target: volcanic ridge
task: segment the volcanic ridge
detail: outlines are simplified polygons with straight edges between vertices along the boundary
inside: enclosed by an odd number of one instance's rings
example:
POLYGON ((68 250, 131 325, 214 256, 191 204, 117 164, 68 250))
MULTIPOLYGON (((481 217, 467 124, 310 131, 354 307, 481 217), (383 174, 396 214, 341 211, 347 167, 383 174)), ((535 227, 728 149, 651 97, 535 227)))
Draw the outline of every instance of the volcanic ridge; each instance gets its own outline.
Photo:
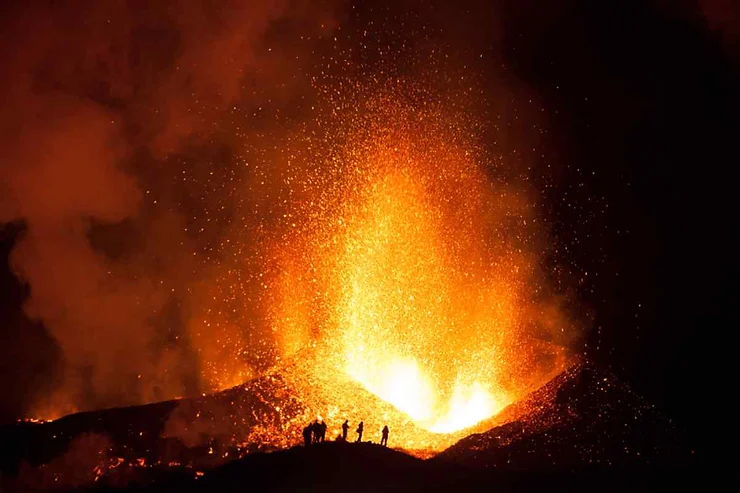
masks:
MULTIPOLYGON (((447 490, 457 484, 476 489, 485 484, 523 488, 536 487, 537 481, 567 480, 570 487, 575 487, 573 476, 616 475, 624 480, 653 472, 695 465, 698 460, 678 428, 616 378, 586 361, 578 361, 552 380, 488 420, 460 433, 461 439, 440 452, 391 450, 370 443, 356 444, 328 442, 309 447, 294 447, 300 441, 296 432, 312 410, 312 399, 323 396, 297 396, 292 372, 275 373, 216 394, 147 405, 79 413, 46 423, 22 422, 0 428, 0 466, 3 488, 12 491, 71 490, 82 487, 171 487, 206 491, 240 489, 251 483, 268 490, 289 491, 309 487, 324 491, 387 489, 394 491, 447 490), (637 476, 616 471, 642 471, 637 476)), ((389 416, 389 405, 359 387, 354 389, 360 409, 389 416)), ((411 435, 428 433, 409 421, 390 427, 411 435)))

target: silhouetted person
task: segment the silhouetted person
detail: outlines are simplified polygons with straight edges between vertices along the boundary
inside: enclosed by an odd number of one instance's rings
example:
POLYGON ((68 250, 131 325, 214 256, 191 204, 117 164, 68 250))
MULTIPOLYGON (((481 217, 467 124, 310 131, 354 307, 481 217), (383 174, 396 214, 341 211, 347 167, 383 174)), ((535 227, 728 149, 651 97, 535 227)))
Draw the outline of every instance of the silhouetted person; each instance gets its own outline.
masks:
POLYGON ((316 420, 311 424, 312 436, 312 443, 319 443, 321 430, 320 431, 320 426, 318 420, 316 420))
POLYGON ((386 424, 382 430, 382 434, 381 445, 387 447, 388 436, 389 432, 387 425, 386 424))
POLYGON ((347 440, 348 428, 349 430, 348 420, 345 420, 345 421, 342 426, 342 440, 346 442, 347 440))
POLYGON ((305 446, 307 446, 311 445, 312 441, 312 425, 310 424, 303 428, 303 437, 305 446))
POLYGON ((321 422, 317 424, 319 433, 319 441, 323 443, 325 440, 325 435, 327 430, 327 426, 323 420, 321 422))
POLYGON ((362 438, 363 430, 364 426, 362 421, 361 421, 358 426, 356 430, 356 431, 358 435, 356 442, 358 443, 361 442, 362 438))

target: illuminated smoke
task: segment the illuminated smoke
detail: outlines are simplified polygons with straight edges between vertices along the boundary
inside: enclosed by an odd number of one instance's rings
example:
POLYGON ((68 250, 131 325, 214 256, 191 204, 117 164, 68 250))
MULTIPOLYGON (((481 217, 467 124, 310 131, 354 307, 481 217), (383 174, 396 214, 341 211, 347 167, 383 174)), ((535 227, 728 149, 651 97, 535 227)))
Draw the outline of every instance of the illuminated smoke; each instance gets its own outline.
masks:
MULTIPOLYGON (((335 9, 306 2, 239 2, 214 11, 207 2, 163 2, 135 12, 129 3, 91 3, 84 8, 26 7, 4 31, 17 50, 5 53, 3 125, 0 221, 22 219, 28 228, 10 258, 15 272, 31 286, 26 313, 43 321, 62 349, 64 374, 55 394, 43 396, 31 412, 46 417, 83 409, 144 402, 228 388, 274 367, 300 363, 294 387, 314 414, 336 418, 342 409, 359 408, 352 395, 358 384, 407 414, 422 430, 453 432, 487 418, 562 368, 574 330, 543 269, 550 240, 528 176, 525 155, 496 154, 498 125, 507 123, 485 99, 505 100, 517 96, 511 87, 486 95, 470 77, 425 40, 404 53, 427 71, 404 71, 392 65, 364 69, 352 60, 353 35, 336 40, 335 9)), ((367 424, 387 416, 397 430, 405 421, 385 408, 378 416, 363 416, 367 424)), ((364 33, 363 50, 388 53, 386 46, 364 33)), ((406 444, 433 442, 409 435, 406 444)))
POLYGON ((178 1, 150 3, 118 2, 45 3, 7 7, 2 26, 3 45, 14 48, 2 51, 2 116, 0 221, 23 220, 27 228, 11 254, 12 269, 31 287, 25 310, 30 317, 41 320, 61 347, 64 372, 56 395, 43 395, 32 412, 43 415, 57 415, 79 409, 149 401, 221 387, 213 373, 227 360, 243 377, 270 360, 270 343, 239 320, 218 329, 205 320, 216 310, 232 313, 213 279, 229 271, 219 263, 218 248, 233 217, 237 185, 251 173, 237 157, 247 139, 274 124, 273 117, 309 87, 303 70, 316 43, 332 30, 333 9, 329 3, 320 8, 306 2, 227 2, 215 7, 209 2, 178 1), (278 36, 287 26, 292 35, 278 36))

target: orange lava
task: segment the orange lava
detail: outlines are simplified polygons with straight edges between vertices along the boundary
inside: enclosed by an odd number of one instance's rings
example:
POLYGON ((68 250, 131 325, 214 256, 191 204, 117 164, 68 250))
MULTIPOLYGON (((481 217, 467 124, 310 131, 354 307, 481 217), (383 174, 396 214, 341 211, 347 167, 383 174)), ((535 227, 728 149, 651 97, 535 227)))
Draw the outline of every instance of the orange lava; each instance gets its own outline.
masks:
POLYGON ((312 362, 302 366, 306 372, 320 371, 324 387, 336 387, 316 405, 315 414, 341 420, 348 415, 356 422, 370 417, 371 410, 351 406, 358 396, 338 391, 340 381, 353 382, 388 403, 398 413, 396 426, 403 426, 401 416, 415 426, 400 443, 403 448, 436 448, 452 443, 460 430, 468 430, 491 417, 565 368, 565 348, 552 343, 548 331, 563 330, 565 317, 543 308, 537 294, 547 282, 539 269, 540 246, 546 235, 538 223, 537 211, 522 184, 509 184, 490 178, 494 167, 475 136, 475 122, 439 101, 429 100, 423 105, 405 102, 396 88, 377 92, 342 123, 341 142, 319 172, 333 176, 330 184, 316 180, 323 189, 297 206, 305 220, 275 246, 283 259, 273 323, 287 357, 305 346, 314 348, 312 362))

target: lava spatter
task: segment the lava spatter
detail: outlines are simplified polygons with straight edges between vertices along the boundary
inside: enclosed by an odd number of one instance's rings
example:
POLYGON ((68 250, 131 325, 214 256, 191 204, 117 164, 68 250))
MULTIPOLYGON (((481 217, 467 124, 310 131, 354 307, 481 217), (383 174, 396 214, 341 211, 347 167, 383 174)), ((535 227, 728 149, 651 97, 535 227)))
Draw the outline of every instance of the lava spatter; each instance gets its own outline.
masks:
MULTIPOLYGON (((543 320, 536 292, 547 280, 540 270, 538 246, 546 234, 537 221, 537 210, 524 185, 493 178, 495 164, 478 138, 479 121, 460 109, 466 102, 428 89, 421 85, 398 80, 390 87, 368 91, 354 84, 353 104, 342 101, 334 106, 354 109, 333 116, 325 165, 316 167, 316 176, 304 180, 316 188, 295 206, 299 220, 293 231, 274 245, 283 260, 273 322, 287 348, 314 347, 313 357, 322 360, 306 367, 320 369, 323 378, 353 381, 388 403, 422 429, 442 434, 464 430, 490 417, 564 368, 566 349, 546 341, 542 334, 563 320, 543 320)), ((340 406, 353 400, 351 395, 338 395, 328 405, 340 406)))

